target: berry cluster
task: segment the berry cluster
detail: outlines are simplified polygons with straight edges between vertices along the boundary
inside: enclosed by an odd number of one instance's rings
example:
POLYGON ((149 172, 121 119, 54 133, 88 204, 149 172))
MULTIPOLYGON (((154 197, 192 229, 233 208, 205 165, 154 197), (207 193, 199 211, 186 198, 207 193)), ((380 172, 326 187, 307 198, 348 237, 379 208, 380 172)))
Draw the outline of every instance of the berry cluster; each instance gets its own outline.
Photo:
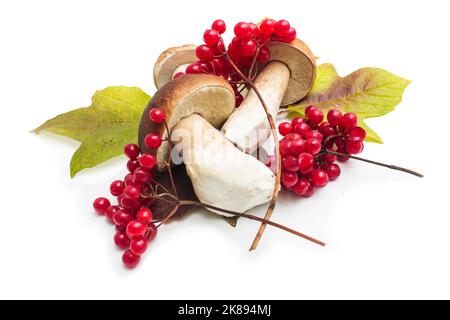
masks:
MULTIPOLYGON (((235 25, 234 30, 235 35, 227 49, 221 36, 226 30, 226 23, 222 20, 217 20, 212 23, 211 29, 207 29, 204 33, 203 37, 204 43, 196 48, 196 55, 199 60, 187 67, 185 73, 190 74, 211 73, 219 76, 230 82, 234 89, 236 97, 236 108, 240 105, 244 99, 241 93, 239 86, 242 80, 240 75, 235 71, 227 58, 227 55, 241 71, 248 77, 252 77, 254 72, 256 63, 263 64, 267 62, 270 58, 270 52, 266 45, 270 42, 281 42, 290 43, 296 39, 296 31, 287 20, 276 21, 272 19, 266 19, 258 26, 253 23, 240 22, 235 25)), ((184 72, 180 72, 174 75, 174 78, 184 75, 184 72)))
MULTIPOLYGON (((123 179, 112 182, 109 189, 112 196, 116 197, 118 205, 112 205, 108 198, 101 197, 96 199, 93 204, 94 209, 98 214, 106 216, 107 220, 116 226, 116 233, 114 237, 114 242, 119 249, 124 250, 122 258, 123 264, 128 268, 133 268, 137 266, 140 261, 141 255, 145 253, 148 247, 149 242, 153 240, 157 234, 157 227, 154 222, 153 214, 149 207, 151 206, 153 199, 152 195, 154 187, 152 180, 152 171, 158 163, 152 154, 142 154, 138 146, 134 144, 127 144, 124 149, 124 153, 129 159, 126 166, 129 172, 123 179)), ((162 139, 158 134, 150 133, 145 137, 145 143, 149 148, 156 149, 161 145, 162 139)), ((159 109, 151 109, 149 116, 152 122, 161 123, 165 121, 165 113, 159 109)))
POLYGON ((291 190, 299 196, 308 197, 312 196, 317 188, 325 187, 330 180, 336 180, 340 175, 341 169, 335 161, 344 162, 349 159, 348 155, 361 153, 364 148, 365 130, 357 126, 358 119, 354 113, 343 114, 337 109, 329 110, 326 121, 324 121, 325 116, 317 107, 309 106, 305 111, 305 118, 298 117, 289 122, 282 122, 278 128, 280 134, 284 137, 280 142, 280 152, 282 159, 282 174, 281 178, 282 186, 287 190, 291 190))

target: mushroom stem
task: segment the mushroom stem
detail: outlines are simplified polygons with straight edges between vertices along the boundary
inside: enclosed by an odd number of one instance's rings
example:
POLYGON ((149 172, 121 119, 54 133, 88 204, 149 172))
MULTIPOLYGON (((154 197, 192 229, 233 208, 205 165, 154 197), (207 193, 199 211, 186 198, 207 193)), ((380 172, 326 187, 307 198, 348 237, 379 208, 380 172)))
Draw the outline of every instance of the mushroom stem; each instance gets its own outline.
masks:
POLYGON ((259 92, 266 105, 268 111, 274 119, 277 115, 288 84, 290 76, 289 68, 283 62, 273 61, 268 64, 258 75, 253 84, 256 89, 251 88, 242 104, 230 117, 222 128, 223 134, 240 149, 248 153, 253 153, 259 145, 263 144, 271 136, 271 127, 261 101, 258 96, 257 91, 259 92))
MULTIPOLYGON (((239 150, 206 120, 199 115, 194 114, 179 121, 172 131, 172 140, 178 150, 182 152, 182 158, 196 194, 200 201, 210 206, 210 211, 213 206, 236 212, 242 213, 254 207, 269 202, 271 198, 275 177, 269 168, 255 158, 239 150)), ((226 212, 212 209, 216 213, 229 216, 226 212)))

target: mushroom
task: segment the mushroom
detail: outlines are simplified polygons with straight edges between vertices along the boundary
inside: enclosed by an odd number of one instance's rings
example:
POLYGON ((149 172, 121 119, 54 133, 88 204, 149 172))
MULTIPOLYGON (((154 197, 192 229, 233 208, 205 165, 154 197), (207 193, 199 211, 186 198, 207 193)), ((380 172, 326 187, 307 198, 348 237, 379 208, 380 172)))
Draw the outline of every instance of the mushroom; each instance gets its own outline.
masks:
MULTIPOLYGON (((167 131, 164 124, 157 124, 150 121, 148 114, 152 108, 159 108, 165 112, 167 126, 171 133, 172 140, 177 149, 181 151, 183 160, 197 196, 203 203, 220 208, 242 213, 256 206, 266 203, 271 199, 275 177, 271 170, 255 158, 239 150, 215 128, 220 128, 234 110, 235 100, 233 89, 226 80, 213 75, 201 74, 192 75, 189 74, 171 81, 161 88, 152 98, 143 114, 140 124, 139 133, 139 143, 143 152, 154 154, 159 164, 167 163, 169 158, 169 144, 166 140, 156 151, 147 147, 144 142, 146 135, 150 133, 157 133, 164 139, 168 138, 167 131)), ((164 165, 159 165, 158 170, 164 170, 164 165)), ((220 212, 216 212, 222 215, 231 216, 220 212)))
POLYGON ((174 75, 179 72, 184 72, 187 66, 193 62, 197 60, 195 53, 196 45, 182 45, 184 46, 173 47, 168 49, 161 53, 156 62, 153 69, 153 75, 155 84, 158 89, 162 87, 167 83, 171 81, 174 75))
MULTIPOLYGON (((290 44, 279 42, 271 42, 266 45, 270 52, 270 60, 256 78, 254 82, 256 87, 261 94, 274 120, 279 112, 279 107, 289 105, 298 101, 305 97, 312 87, 316 74, 315 58, 311 51, 302 40, 297 39, 290 44)), ((254 90, 251 88, 242 104, 230 117, 222 128, 223 134, 241 150, 249 153, 253 152, 270 137, 271 133, 270 126, 264 109, 254 90)))

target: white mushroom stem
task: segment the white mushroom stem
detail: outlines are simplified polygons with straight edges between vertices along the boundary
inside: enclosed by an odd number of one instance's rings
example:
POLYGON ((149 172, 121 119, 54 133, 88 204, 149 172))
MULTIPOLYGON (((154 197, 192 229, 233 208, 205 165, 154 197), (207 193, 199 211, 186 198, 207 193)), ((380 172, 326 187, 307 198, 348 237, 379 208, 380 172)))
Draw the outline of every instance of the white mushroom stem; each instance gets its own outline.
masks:
MULTIPOLYGON (((241 150, 248 153, 252 153, 271 136, 271 129, 264 109, 258 97, 252 88, 248 93, 240 107, 232 114, 222 128, 223 134, 241 150)), ((290 70, 284 63, 276 61, 272 61, 261 71, 255 80, 254 84, 262 96, 272 116, 276 118, 290 79, 290 70)))
MULTIPOLYGON (((253 207, 267 203, 271 199, 275 177, 272 171, 255 158, 239 150, 206 120, 197 114, 193 114, 179 122, 172 131, 172 139, 176 144, 176 150, 181 150, 183 160, 197 196, 201 202, 217 207, 240 213, 244 213, 253 207)), ((220 215, 233 216, 212 210, 220 215)))

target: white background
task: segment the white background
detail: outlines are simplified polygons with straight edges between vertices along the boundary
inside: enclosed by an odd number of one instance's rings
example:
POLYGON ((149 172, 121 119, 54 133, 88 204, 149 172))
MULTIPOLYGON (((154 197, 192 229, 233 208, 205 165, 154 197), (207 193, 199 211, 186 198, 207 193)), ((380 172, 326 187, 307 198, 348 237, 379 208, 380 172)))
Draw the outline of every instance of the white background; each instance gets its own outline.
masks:
POLYGON ((450 231, 448 146, 450 54, 448 39, 448 1, 179 1, 42 1, 2 1, 0 5, 1 178, 0 239, 0 298, 234 298, 450 298, 450 231), (93 91, 112 85, 133 85, 153 94, 152 66, 158 54, 168 46, 200 42, 203 31, 216 18, 224 18, 230 25, 242 20, 258 21, 263 16, 289 19, 322 62, 333 62, 342 76, 364 66, 381 67, 413 81, 395 112, 368 122, 385 140, 385 145, 368 145, 364 153, 366 157, 409 167, 424 172, 426 177, 422 179, 356 162, 345 164, 341 178, 307 200, 282 196, 273 219, 326 241, 329 246, 322 248, 277 230, 268 228, 257 252, 246 251, 260 224, 241 220, 235 230, 221 220, 199 212, 164 228, 138 268, 131 272, 123 269, 112 240, 114 229, 91 211, 91 202, 95 197, 107 194, 108 183, 124 174, 125 158, 119 158, 69 179, 69 161, 78 143, 52 135, 36 136, 28 132, 52 116, 89 104, 93 91))

